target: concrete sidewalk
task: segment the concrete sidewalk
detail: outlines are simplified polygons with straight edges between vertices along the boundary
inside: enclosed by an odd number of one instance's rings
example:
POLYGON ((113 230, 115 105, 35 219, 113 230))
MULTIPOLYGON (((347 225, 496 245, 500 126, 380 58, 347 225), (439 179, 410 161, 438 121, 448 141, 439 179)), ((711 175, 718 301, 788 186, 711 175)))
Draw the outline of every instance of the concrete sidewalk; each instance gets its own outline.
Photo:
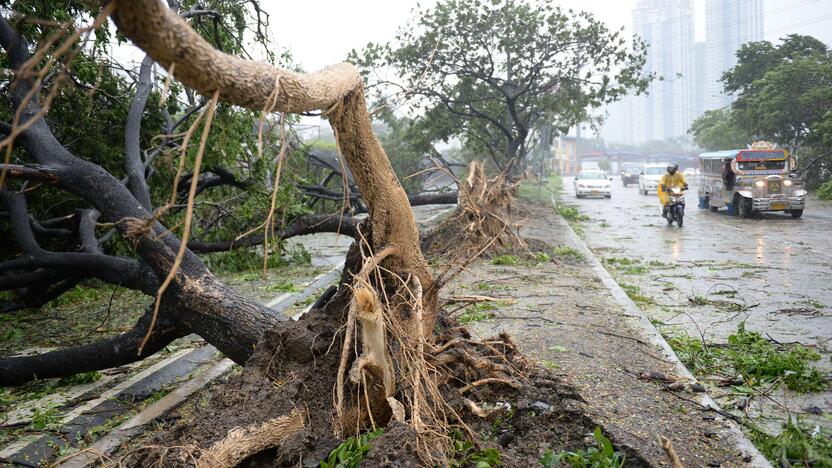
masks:
POLYGON ((492 318, 470 325, 471 330, 485 338, 505 331, 512 336, 522 351, 545 366, 553 369, 576 388, 587 404, 587 412, 619 446, 628 446, 657 467, 671 464, 658 438, 665 437, 670 440, 685 466, 770 466, 733 422, 721 416, 712 400, 696 390, 702 390, 655 329, 592 255, 563 219, 555 213, 552 206, 521 201, 529 209, 521 233, 524 237, 543 240, 554 247, 564 246, 552 261, 525 265, 494 265, 484 260, 478 261, 444 290, 444 295, 477 293, 513 299, 512 303, 501 303, 491 310, 492 318), (683 389, 671 392, 661 377, 677 380, 683 389))

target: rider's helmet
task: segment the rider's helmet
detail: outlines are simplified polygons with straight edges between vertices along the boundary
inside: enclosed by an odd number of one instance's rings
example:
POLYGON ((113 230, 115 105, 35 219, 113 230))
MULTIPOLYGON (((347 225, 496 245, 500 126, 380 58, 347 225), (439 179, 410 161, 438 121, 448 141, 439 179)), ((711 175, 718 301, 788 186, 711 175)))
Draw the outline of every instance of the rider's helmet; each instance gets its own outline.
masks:
POLYGON ((679 167, 677 163, 673 162, 668 164, 666 169, 669 174, 673 175, 677 172, 678 168, 679 167))

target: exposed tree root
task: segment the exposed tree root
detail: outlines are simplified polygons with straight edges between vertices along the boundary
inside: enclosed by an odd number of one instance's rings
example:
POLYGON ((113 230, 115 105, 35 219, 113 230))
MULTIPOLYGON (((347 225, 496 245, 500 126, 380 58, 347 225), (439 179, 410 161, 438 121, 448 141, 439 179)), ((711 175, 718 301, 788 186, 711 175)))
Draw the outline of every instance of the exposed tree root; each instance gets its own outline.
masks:
POLYGON ((231 467, 235 466, 248 457, 265 449, 278 446, 291 436, 305 429, 305 413, 295 408, 290 414, 267 421, 261 424, 256 424, 248 427, 232 429, 225 438, 215 443, 207 450, 201 453, 199 467, 231 467))
MULTIPOLYGON (((394 394, 386 400, 388 418, 374 420, 385 432, 371 443, 371 449, 362 466, 445 466, 462 455, 453 448, 459 439, 474 441, 477 450, 488 446, 500 449, 503 466, 533 466, 542 457, 541 447, 570 450, 585 448, 584 436, 598 425, 583 413, 581 397, 570 387, 556 380, 549 372, 524 359, 507 335, 487 340, 474 340, 467 331, 444 319, 440 325, 445 331, 433 342, 421 342, 412 335, 409 360, 398 360, 402 352, 394 332, 387 337, 400 378, 394 394), (486 443, 481 440, 481 434, 490 434, 486 443)), ((335 387, 344 336, 342 315, 349 305, 348 287, 338 292, 325 309, 311 311, 305 318, 270 331, 241 375, 206 391, 178 410, 172 419, 180 423, 162 429, 156 438, 141 442, 146 445, 124 461, 126 466, 187 466, 212 461, 207 454, 219 447, 263 447, 240 462, 242 466, 290 467, 316 465, 343 441, 333 435, 333 411, 331 401, 320 397, 335 387), (296 411, 296 402, 305 402, 305 417, 291 437, 268 434, 272 442, 265 445, 261 441, 267 434, 255 430, 296 411)), ((346 379, 345 396, 346 414, 352 413, 366 424, 358 429, 360 433, 371 429, 363 388, 346 379)), ((628 462, 643 467, 638 457, 628 452, 628 462)), ((356 434, 353 425, 344 436, 356 434)), ((418 296, 418 285, 411 283, 411 288, 418 296)), ((357 361, 353 353, 347 368, 357 361)), ((353 266, 351 276, 360 274, 353 266)))
POLYGON ((684 467, 673 446, 669 439, 665 438, 667 437, 660 436, 659 439, 661 445, 670 459, 672 468, 684 468, 684 467))
MULTIPOLYGON (((448 261, 448 271, 453 267, 463 268, 479 256, 488 257, 505 253, 531 254, 528 244, 519 236, 519 226, 513 219, 513 200, 518 184, 508 180, 503 173, 487 179, 483 164, 474 160, 469 167, 469 175, 465 180, 457 181, 459 188, 458 207, 454 213, 422 239, 422 248, 429 257, 439 257, 448 261)), ((449 278, 447 269, 439 278, 440 285, 449 278)))

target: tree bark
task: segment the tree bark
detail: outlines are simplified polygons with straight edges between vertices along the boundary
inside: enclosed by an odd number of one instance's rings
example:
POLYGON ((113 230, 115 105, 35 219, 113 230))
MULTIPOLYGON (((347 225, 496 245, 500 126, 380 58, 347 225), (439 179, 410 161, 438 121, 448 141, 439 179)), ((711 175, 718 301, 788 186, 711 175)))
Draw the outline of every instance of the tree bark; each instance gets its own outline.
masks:
POLYGON ((413 273, 417 275, 426 292, 424 296, 426 336, 432 335, 436 298, 433 277, 420 250, 418 229, 406 193, 400 185, 384 151, 372 130, 371 119, 366 107, 362 78, 353 65, 344 63, 328 67, 315 73, 302 74, 231 56, 218 51, 192 30, 184 20, 156 0, 115 0, 116 8, 113 19, 122 32, 167 70, 175 63, 174 76, 187 86, 205 94, 210 94, 218 90, 223 101, 259 111, 296 113, 323 110, 336 134, 339 147, 369 208, 375 251, 389 245, 398 247, 398 254, 385 259, 385 266, 392 271, 413 273))

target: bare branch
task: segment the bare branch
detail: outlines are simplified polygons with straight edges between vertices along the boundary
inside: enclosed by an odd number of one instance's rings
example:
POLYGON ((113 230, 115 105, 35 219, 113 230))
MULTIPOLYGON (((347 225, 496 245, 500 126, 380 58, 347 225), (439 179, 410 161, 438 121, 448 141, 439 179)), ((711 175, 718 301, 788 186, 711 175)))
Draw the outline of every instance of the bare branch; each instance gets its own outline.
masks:
POLYGON ((28 165, 6 164, 0 163, 0 171, 5 170, 7 177, 41 182, 46 183, 57 183, 59 179, 57 174, 51 169, 46 166, 34 165, 28 165))
POLYGON ((127 173, 127 185, 130 191, 148 212, 152 210, 150 194, 145 177, 145 166, 141 158, 140 139, 141 121, 152 87, 151 73, 154 60, 148 55, 143 60, 141 64, 137 83, 136 92, 129 111, 125 127, 125 166, 127 173))
POLYGON ((185 334, 169 321, 161 318, 157 323, 151 338, 145 346, 141 354, 137 353, 140 342, 148 329, 150 319, 149 314, 145 313, 131 330, 111 338, 89 344, 71 347, 31 356, 0 358, 0 386, 17 385, 31 380, 60 377, 78 373, 110 368, 135 362, 155 353, 174 340, 185 334))

